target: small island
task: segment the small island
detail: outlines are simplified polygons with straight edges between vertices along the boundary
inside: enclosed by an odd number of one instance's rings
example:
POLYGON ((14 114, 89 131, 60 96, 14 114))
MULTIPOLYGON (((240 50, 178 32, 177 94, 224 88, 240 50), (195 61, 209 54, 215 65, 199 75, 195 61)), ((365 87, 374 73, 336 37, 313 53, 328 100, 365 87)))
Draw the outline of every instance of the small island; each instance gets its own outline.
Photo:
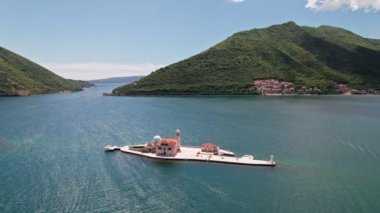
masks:
POLYGON ((148 158, 160 160, 181 161, 194 161, 218 163, 231 164, 255 166, 269 166, 273 167, 277 164, 273 159, 273 155, 271 155, 269 160, 257 160, 251 155, 245 155, 237 158, 233 152, 221 149, 215 144, 208 142, 203 144, 199 147, 193 146, 182 146, 181 143, 180 131, 176 129, 176 134, 175 138, 162 138, 159 136, 155 136, 152 141, 145 144, 126 146, 121 147, 109 145, 105 146, 105 151, 111 151, 120 150, 125 153, 137 155, 148 158))

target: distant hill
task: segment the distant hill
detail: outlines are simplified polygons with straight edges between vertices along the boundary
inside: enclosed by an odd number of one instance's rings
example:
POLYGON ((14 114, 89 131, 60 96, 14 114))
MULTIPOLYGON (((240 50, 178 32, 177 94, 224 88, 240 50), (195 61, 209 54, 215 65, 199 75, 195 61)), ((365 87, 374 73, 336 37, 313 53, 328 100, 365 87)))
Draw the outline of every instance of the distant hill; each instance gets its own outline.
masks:
POLYGON ((133 84, 120 87, 113 90, 113 95, 188 95, 211 94, 258 94, 254 82, 259 79, 272 79, 289 82, 295 85, 295 91, 305 90, 310 91, 318 91, 318 93, 337 93, 339 83, 358 90, 380 89, 380 40, 364 38, 344 29, 328 26, 312 27, 298 26, 294 21, 279 25, 274 25, 267 28, 250 30, 237 33, 207 50, 187 59, 157 70, 133 84))
POLYGON ((95 84, 103 83, 104 84, 129 84, 139 80, 144 76, 129 76, 127 77, 116 77, 103 79, 91 80, 90 82, 94 83, 95 84))
POLYGON ((88 87, 92 85, 91 83, 83 81, 78 81, 65 79, 57 75, 43 67, 27 59, 4 48, 0 47, 0 96, 10 96, 29 95, 49 93, 54 93, 64 91, 80 91, 84 87, 88 87))

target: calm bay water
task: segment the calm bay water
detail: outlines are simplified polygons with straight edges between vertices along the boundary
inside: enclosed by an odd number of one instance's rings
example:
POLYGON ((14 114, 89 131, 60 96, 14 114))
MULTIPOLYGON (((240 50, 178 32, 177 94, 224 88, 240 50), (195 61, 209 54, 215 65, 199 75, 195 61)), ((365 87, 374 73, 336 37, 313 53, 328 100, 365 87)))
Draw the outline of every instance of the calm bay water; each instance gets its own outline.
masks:
POLYGON ((79 93, 46 95, 18 98, 0 98, 0 212, 153 212, 371 212, 380 212, 380 96, 258 97, 103 97, 101 92, 110 91, 115 85, 102 85, 79 93), (199 145, 205 141, 212 141, 238 154, 252 154, 259 159, 268 159, 273 153, 278 164, 275 168, 252 167, 190 162, 163 162, 146 159, 117 152, 104 154, 103 148, 107 143, 116 145, 144 143, 157 134, 166 137, 174 136, 176 128, 182 129, 182 144, 199 145))

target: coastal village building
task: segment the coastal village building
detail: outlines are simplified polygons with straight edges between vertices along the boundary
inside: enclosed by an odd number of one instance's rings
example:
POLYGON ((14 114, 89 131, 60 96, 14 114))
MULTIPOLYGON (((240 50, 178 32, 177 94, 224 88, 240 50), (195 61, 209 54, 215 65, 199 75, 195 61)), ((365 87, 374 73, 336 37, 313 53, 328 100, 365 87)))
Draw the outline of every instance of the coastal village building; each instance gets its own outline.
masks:
POLYGON ((202 144, 201 149, 202 153, 203 152, 218 153, 219 152, 219 148, 216 144, 208 143, 204 143, 206 144, 202 144))
POLYGON ((147 144, 145 148, 146 153, 147 152, 152 152, 157 154, 155 155, 164 156, 175 156, 180 149, 180 131, 176 129, 176 137, 174 138, 162 138, 159 136, 155 136, 153 142, 147 144))
POLYGON ((293 94, 295 91, 295 86, 292 82, 284 81, 280 81, 276 79, 264 79, 260 80, 255 80, 254 83, 254 88, 263 95, 274 94, 283 94, 281 95, 288 94, 293 94))
POLYGON ((346 84, 338 84, 337 87, 338 87, 337 92, 345 95, 358 94, 365 94, 369 93, 372 94, 376 94, 375 90, 367 90, 369 91, 364 90, 360 90, 351 88, 346 84))
POLYGON ((156 155, 165 156, 174 156, 177 154, 178 148, 178 141, 175 139, 162 139, 157 143, 156 148, 156 155))
POLYGON ((282 81, 275 79, 263 79, 259 80, 255 80, 254 82, 254 86, 253 88, 263 95, 280 95, 297 94, 295 93, 302 94, 320 94, 323 92, 317 87, 311 87, 307 88, 303 86, 296 91, 296 88, 294 83, 287 81, 282 81))

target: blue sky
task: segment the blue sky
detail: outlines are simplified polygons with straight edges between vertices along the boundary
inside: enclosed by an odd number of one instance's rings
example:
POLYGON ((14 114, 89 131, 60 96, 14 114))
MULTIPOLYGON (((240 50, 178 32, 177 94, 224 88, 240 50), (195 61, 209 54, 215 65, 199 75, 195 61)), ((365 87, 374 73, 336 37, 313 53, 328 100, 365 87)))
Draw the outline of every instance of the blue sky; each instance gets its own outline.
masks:
POLYGON ((67 78, 82 79, 90 79, 117 76, 124 76, 140 74, 147 74, 161 66, 167 65, 186 58, 200 52, 221 41, 236 32, 249 29, 266 27, 275 24, 283 23, 291 20, 300 25, 317 26, 325 24, 345 28, 365 37, 380 38, 380 0, 195 0, 39 0, 0 0, 0 45, 47 67, 53 71, 67 78))

